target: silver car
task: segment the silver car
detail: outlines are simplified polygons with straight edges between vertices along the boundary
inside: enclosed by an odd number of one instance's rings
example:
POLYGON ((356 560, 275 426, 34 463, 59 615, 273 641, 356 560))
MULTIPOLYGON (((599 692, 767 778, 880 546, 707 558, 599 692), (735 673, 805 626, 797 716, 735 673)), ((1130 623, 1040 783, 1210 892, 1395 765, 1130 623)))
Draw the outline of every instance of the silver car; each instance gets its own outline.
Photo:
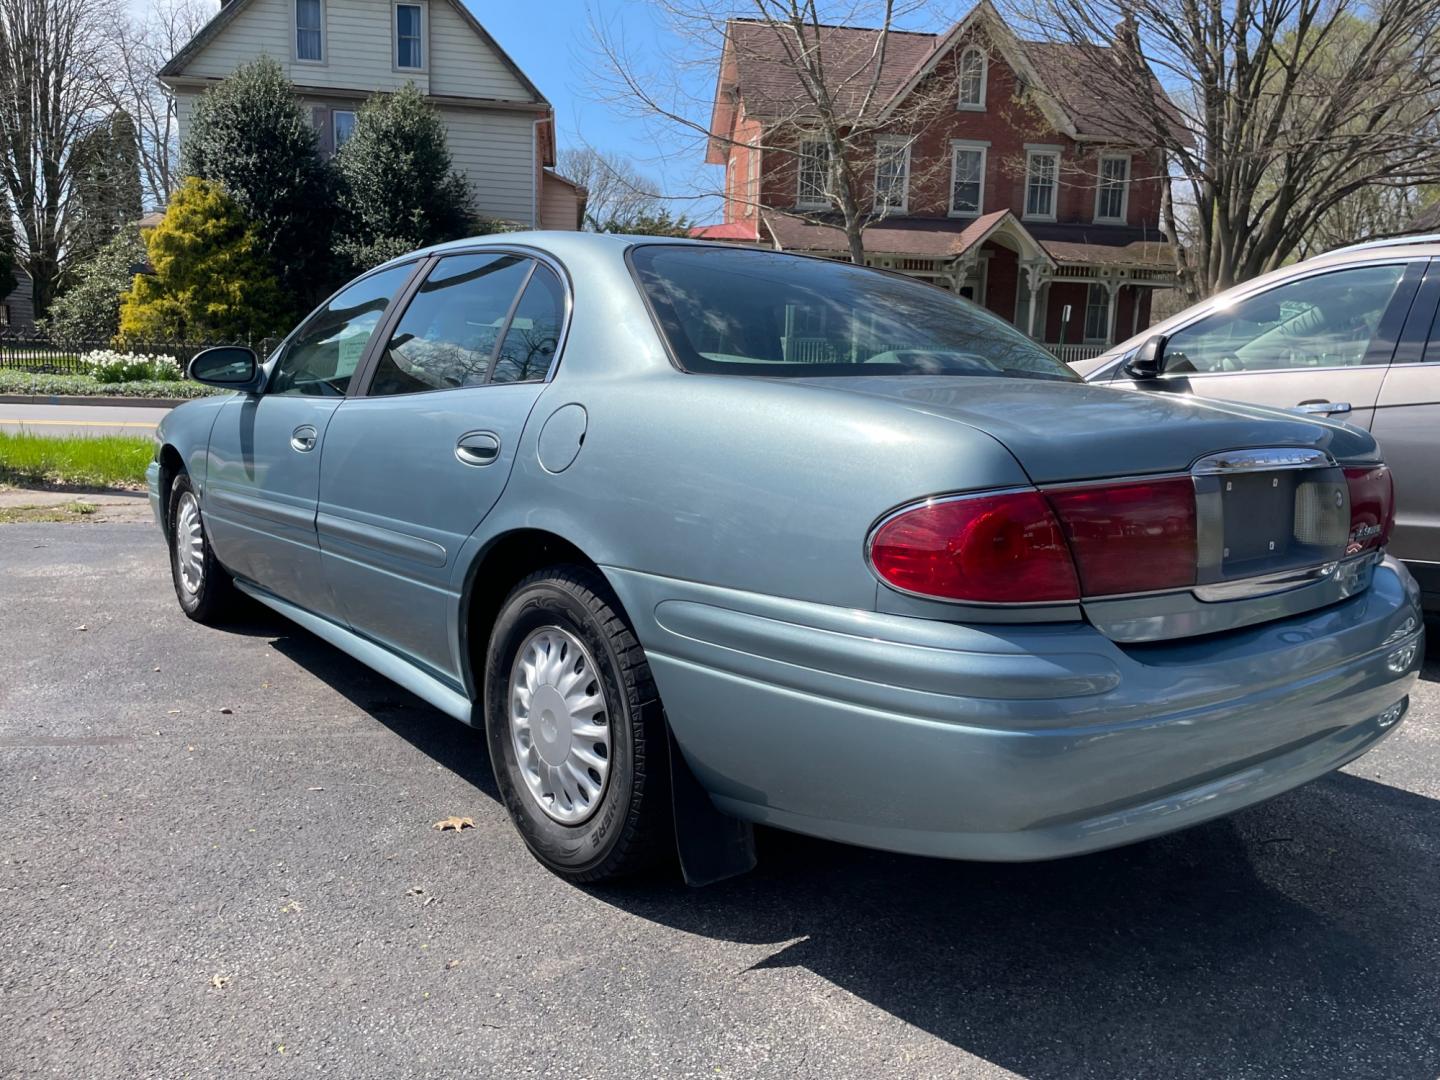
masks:
POLYGON ((1199 303, 1096 358, 1071 365, 1089 380, 1166 393, 1182 393, 1289 408, 1372 430, 1393 473, 1397 494, 1396 526, 1389 550, 1406 564, 1422 586, 1426 611, 1440 614, 1440 440, 1440 236, 1416 236, 1344 248, 1261 277, 1199 303), (1147 356, 1135 363, 1143 347, 1147 356))
POLYGON ((1034 860, 1125 844, 1229 813, 1335 769, 1375 746, 1404 716, 1424 637, 1415 581, 1385 550, 1392 522, 1390 477, 1368 432, 1284 412, 1089 386, 1023 335, 955 295, 902 277, 825 260, 691 242, 564 233, 483 238, 415 253, 367 273, 320 306, 263 365, 248 350, 214 349, 193 360, 191 375, 237 393, 179 406, 161 424, 148 484, 183 610, 198 621, 224 620, 237 590, 277 610, 463 722, 483 728, 504 805, 535 856, 571 880, 600 880, 676 855, 689 881, 715 880, 751 865, 753 823, 897 851, 970 859, 1034 860))

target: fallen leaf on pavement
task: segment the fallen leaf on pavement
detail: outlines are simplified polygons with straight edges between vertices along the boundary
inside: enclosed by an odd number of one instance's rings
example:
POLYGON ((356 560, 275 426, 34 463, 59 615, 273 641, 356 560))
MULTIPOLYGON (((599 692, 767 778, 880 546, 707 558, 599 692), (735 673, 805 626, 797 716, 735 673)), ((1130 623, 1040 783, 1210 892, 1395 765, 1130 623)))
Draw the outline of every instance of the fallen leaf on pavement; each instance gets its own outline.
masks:
POLYGON ((458 967, 459 963, 458 959, 452 959, 446 962, 445 969, 448 970, 452 970, 458 967))
POLYGON ((432 827, 442 831, 452 829, 458 832, 464 829, 475 827, 472 819, 468 817, 451 816, 434 823, 432 827))
POLYGON ((220 714, 229 715, 233 714, 233 710, 228 707, 221 707, 219 710, 220 714))

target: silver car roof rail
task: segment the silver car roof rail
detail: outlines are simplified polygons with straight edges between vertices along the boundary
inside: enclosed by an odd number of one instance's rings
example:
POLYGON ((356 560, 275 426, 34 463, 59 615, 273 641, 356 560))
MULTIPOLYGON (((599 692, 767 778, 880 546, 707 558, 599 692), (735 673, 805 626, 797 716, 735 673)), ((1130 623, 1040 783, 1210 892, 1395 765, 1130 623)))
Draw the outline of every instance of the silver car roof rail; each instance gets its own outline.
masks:
POLYGON ((1345 246, 1327 251, 1326 255, 1388 247, 1440 243, 1440 233, 1428 233, 1394 237, 1364 242, 1345 246))

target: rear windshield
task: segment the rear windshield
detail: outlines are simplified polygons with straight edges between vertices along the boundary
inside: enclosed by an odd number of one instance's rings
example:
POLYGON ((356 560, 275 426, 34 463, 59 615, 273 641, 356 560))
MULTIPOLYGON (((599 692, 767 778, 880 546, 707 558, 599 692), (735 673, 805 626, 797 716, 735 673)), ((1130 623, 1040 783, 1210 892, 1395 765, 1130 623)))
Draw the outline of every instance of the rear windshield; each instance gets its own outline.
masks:
POLYGON ((836 262, 751 249, 656 244, 637 247, 632 252, 633 265, 675 357, 685 370, 700 373, 787 377, 869 375, 965 375, 1077 380, 1065 365, 1017 330, 970 302, 941 289, 893 275, 836 262))

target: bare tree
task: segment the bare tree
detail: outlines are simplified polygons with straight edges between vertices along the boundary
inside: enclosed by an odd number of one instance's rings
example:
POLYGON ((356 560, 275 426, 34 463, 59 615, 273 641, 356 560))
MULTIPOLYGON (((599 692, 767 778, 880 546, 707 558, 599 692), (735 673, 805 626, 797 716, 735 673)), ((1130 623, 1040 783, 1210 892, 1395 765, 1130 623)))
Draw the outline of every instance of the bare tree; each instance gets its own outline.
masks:
POLYGON ((131 115, 137 126, 145 205, 152 208, 163 207, 181 178, 178 168, 178 127, 173 90, 158 81, 155 74, 191 40, 217 9, 212 0, 153 0, 147 10, 120 20, 112 40, 115 73, 107 88, 112 106, 131 115))
POLYGON ((1197 4, 1192 0, 1019 0, 1036 36, 1087 47, 1113 41, 1114 49, 1088 49, 1091 59, 1062 106, 1070 115, 1101 124, 1122 122, 1166 153, 1173 184, 1165 212, 1182 284, 1191 297, 1203 296, 1281 265, 1307 249, 1322 223, 1361 192, 1400 191, 1440 179, 1440 0, 1238 0, 1197 4), (1169 96, 1154 93, 1157 78, 1169 96))
POLYGON ((565 149, 560 152, 557 168, 562 175, 586 188, 586 221, 594 229, 599 223, 629 220, 663 209, 664 199, 657 193, 655 180, 644 175, 624 158, 586 146, 565 149))
MULTIPOLYGON (((732 151, 782 156, 792 190, 805 192, 800 206, 782 207, 763 202, 756 182, 697 193, 755 207, 762 214, 790 217, 842 228, 854 263, 863 263, 865 228, 895 213, 895 201, 886 195, 886 176, 899 187, 895 172, 913 144, 940 118, 953 112, 958 76, 952 64, 913 86, 906 82, 934 41, 899 30, 906 18, 932 6, 920 0, 752 0, 744 6, 728 0, 652 0, 648 6, 659 14, 671 50, 629 41, 619 23, 596 22, 592 27, 601 68, 600 90, 619 107, 667 128, 667 142, 684 133, 728 159, 732 151), (737 65, 759 76, 743 89, 750 125, 712 131, 712 110, 737 104, 723 81, 737 65), (711 86, 718 70, 723 83, 719 95, 699 97, 690 89, 699 82, 711 86), (849 33, 851 27, 867 27, 869 34, 849 33)), ((915 154, 911 185, 919 188, 949 170, 949 160, 915 154)))

